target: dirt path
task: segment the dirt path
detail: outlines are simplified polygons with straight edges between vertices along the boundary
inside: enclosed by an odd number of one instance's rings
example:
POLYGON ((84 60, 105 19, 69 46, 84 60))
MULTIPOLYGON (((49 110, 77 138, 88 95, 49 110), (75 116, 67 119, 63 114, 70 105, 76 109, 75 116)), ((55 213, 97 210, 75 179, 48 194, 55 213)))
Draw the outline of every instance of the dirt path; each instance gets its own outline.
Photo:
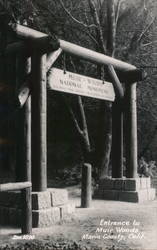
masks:
MULTIPOLYGON (((120 249, 124 250, 128 249, 149 250, 157 250, 157 200, 152 202, 148 202, 144 204, 138 204, 123 202, 112 201, 92 200, 92 207, 87 209, 77 208, 75 213, 71 218, 69 217, 66 222, 63 222, 50 228, 42 229, 33 229, 33 233, 36 239, 30 241, 18 240, 13 240, 13 235, 20 233, 20 229, 6 229, 0 230, 0 249, 4 249, 4 247, 7 243, 15 245, 16 248, 11 249, 65 249, 69 250, 72 249, 90 249, 88 250, 97 249, 120 249), (117 225, 120 223, 124 225, 119 226, 117 225)), ((75 203, 78 208, 80 204, 79 198, 72 198, 71 201, 75 203)))

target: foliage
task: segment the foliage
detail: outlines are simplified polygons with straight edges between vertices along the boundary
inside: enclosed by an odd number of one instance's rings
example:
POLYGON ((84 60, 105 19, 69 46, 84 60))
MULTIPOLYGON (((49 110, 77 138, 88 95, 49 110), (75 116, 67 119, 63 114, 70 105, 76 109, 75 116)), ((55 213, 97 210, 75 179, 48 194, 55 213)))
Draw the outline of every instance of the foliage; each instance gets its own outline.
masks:
MULTIPOLYGON (((156 82, 156 55, 157 19, 156 17, 157 5, 155 0, 143 1, 145 0, 135 0, 131 1, 125 0, 115 0, 116 22, 117 33, 116 38, 115 57, 116 57, 134 64, 139 68, 147 70, 147 77, 144 82, 138 84, 138 125, 139 147, 139 157, 144 156, 149 160, 153 159, 157 160, 156 147, 157 128, 156 124, 157 120, 156 110, 157 106, 156 93, 157 89, 156 82)), ((98 36, 99 24, 101 29, 103 38, 106 45, 108 31, 107 22, 107 8, 106 6, 107 0, 96 0, 92 1, 86 0, 77 1, 73 0, 69 0, 65 1, 61 0, 32 0, 26 0, 22 1, 18 0, 11 0, 7 1, 1 0, 0 2, 8 11, 9 20, 13 20, 17 22, 23 23, 27 22, 29 26, 50 34, 54 34, 60 38, 64 39, 94 50, 101 50, 100 41, 100 36, 98 36), (95 9, 98 15, 100 23, 96 23, 94 17, 95 9), (90 1, 95 4, 96 9, 90 7, 90 1)), ((58 66, 62 68, 65 63, 67 70, 74 71, 83 74, 101 78, 100 69, 93 64, 87 63, 77 58, 67 57, 58 62, 58 66)), ((95 109, 99 110, 100 102, 83 98, 83 105, 88 118, 88 125, 91 133, 90 140, 92 139, 92 148, 95 148, 95 142, 97 135, 97 127, 93 130, 93 115, 98 119, 98 115, 95 111, 95 109), (94 110, 91 116, 88 116, 89 111, 94 110)), ((76 118, 80 126, 80 116, 79 116, 77 100, 68 96, 68 99, 72 105, 76 118)), ((52 124, 53 116, 54 109, 51 109, 49 116, 49 124, 52 124)), ((60 102, 59 98, 56 94, 56 103, 60 102)), ((49 100, 49 107, 54 106, 49 100)), ((98 121, 94 121, 94 124, 98 126, 98 121)), ((71 128, 74 126, 71 123, 71 128)), ((79 140, 76 135, 76 140, 79 140)))
POLYGON ((142 156, 139 161, 138 170, 139 176, 142 177, 152 177, 157 176, 157 168, 156 163, 157 162, 153 161, 146 162, 144 158, 142 156))
POLYGON ((50 185, 55 186, 55 182, 56 180, 56 184, 58 187, 58 183, 61 187, 64 186, 68 186, 80 184, 81 180, 81 165, 77 164, 79 165, 76 165, 71 168, 66 167, 58 169, 56 172, 53 172, 53 178, 54 176, 52 183, 50 182, 49 186, 50 185))
POLYGON ((127 3, 127 5, 121 7, 125 10, 120 16, 119 21, 119 27, 117 35, 117 47, 115 52, 116 56, 124 60, 128 60, 139 68, 146 71, 147 75, 146 79, 137 85, 138 87, 137 92, 138 104, 138 138, 139 158, 142 156, 146 157, 149 160, 153 159, 157 160, 156 149, 156 124, 157 120, 156 109, 157 105, 156 92, 157 88, 156 83, 156 71, 157 67, 156 60, 156 55, 157 51, 156 47, 157 29, 156 31, 157 23, 156 13, 157 9, 157 2, 152 0, 148 1, 135 0, 137 1, 122 1, 127 3))

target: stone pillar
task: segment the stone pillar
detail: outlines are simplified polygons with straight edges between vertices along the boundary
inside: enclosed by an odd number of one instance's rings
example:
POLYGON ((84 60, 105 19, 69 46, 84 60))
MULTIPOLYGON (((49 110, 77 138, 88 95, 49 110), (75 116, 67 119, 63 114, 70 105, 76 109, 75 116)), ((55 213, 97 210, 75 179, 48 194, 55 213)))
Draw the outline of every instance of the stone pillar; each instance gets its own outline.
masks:
POLYGON ((46 70, 46 55, 40 55, 40 53, 34 52, 32 59, 32 93, 31 97, 32 127, 32 145, 31 143, 32 149, 31 153, 32 161, 32 191, 46 191, 47 187, 47 116, 47 93, 46 70))
POLYGON ((126 177, 129 178, 136 178, 137 176, 137 114, 136 95, 136 83, 134 83, 132 84, 126 85, 126 91, 125 98, 126 104, 125 102, 126 108, 126 133, 126 177))
POLYGON ((123 115, 121 102, 120 100, 113 103, 112 110, 112 178, 122 178, 123 176, 123 115))

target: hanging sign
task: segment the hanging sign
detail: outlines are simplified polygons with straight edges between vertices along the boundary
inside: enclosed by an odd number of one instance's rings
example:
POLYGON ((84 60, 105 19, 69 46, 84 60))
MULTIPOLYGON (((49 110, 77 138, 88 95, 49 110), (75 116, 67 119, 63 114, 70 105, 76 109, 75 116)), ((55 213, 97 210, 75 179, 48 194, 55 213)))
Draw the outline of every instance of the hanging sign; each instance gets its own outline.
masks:
POLYGON ((48 79, 48 82, 50 89, 54 90, 73 94, 90 97, 100 99, 111 101, 115 101, 115 95, 112 83, 104 81, 104 83, 100 80, 94 78, 88 77, 74 73, 73 73, 66 71, 66 73, 62 70, 56 68, 52 68, 51 72, 48 79))

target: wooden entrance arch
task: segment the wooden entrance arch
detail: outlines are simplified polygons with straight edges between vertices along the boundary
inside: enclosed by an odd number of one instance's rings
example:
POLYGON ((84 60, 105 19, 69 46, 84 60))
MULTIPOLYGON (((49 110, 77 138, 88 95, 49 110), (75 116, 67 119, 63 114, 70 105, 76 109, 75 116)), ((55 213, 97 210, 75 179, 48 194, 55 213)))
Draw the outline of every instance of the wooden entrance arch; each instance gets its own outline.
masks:
POLYGON ((78 57, 85 60, 90 61, 97 64, 106 65, 114 87, 116 96, 116 101, 113 107, 113 127, 112 160, 112 177, 117 178, 121 178, 123 173, 122 169, 123 167, 123 114, 126 115, 126 123, 125 125, 127 130, 126 137, 126 178, 135 178, 137 175, 137 123, 136 100, 136 82, 143 79, 142 72, 132 65, 122 61, 99 53, 65 41, 59 40, 53 45, 50 38, 45 34, 21 25, 17 24, 15 30, 17 35, 21 41, 8 45, 4 53, 5 54, 18 53, 24 50, 28 58, 31 57, 31 74, 28 75, 28 81, 32 85, 26 84, 26 88, 31 88, 31 106, 30 103, 30 99, 27 99, 27 104, 28 110, 26 119, 27 121, 26 152, 25 152, 27 161, 26 168, 26 174, 28 181, 30 177, 30 166, 32 163, 32 187, 33 191, 45 191, 47 188, 47 141, 46 120, 47 112, 46 108, 47 98, 46 94, 47 84, 47 72, 62 52, 62 51, 78 57), (125 83, 125 93, 124 91, 121 82, 125 83), (30 127, 30 115, 32 120, 30 127), (30 147, 31 149, 31 157, 30 154, 30 147))

